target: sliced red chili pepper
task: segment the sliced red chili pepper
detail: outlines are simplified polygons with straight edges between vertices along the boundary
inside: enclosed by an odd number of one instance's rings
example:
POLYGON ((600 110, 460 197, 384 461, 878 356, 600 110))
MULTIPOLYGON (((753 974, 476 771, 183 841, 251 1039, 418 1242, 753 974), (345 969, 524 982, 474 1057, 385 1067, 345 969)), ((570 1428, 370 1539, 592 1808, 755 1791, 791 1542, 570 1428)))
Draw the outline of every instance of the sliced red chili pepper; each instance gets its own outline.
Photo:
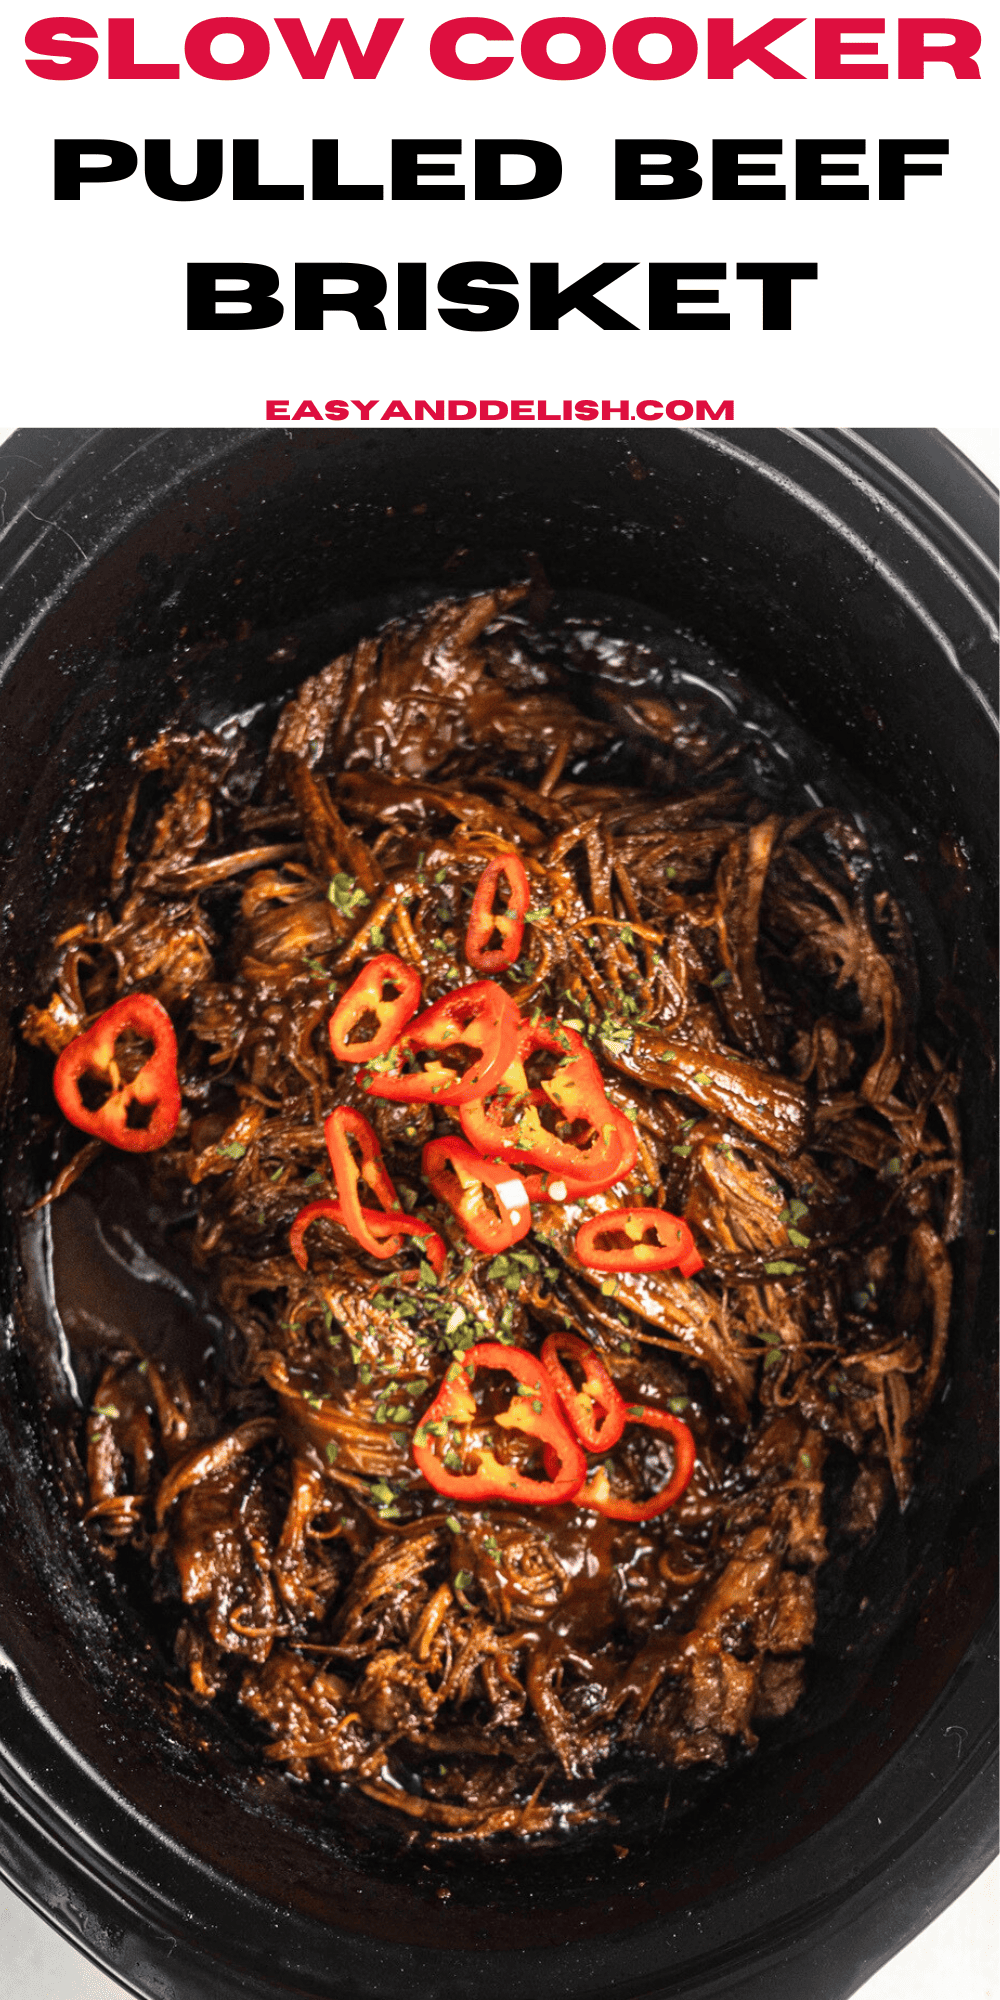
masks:
MULTIPOLYGON (((432 1225, 423 1219, 402 1213, 389 1215, 384 1211, 363 1207, 361 1213, 366 1229, 373 1235, 386 1238, 386 1248, 377 1254, 385 1256, 398 1254, 404 1246, 405 1237, 419 1238, 420 1248, 438 1278, 443 1274, 447 1256, 446 1244, 432 1225)), ((326 1198, 306 1205, 295 1218, 289 1233, 290 1248, 296 1261, 303 1270, 308 1269, 308 1257, 304 1241, 306 1231, 313 1222, 324 1217, 349 1229, 342 1201, 326 1198)))
POLYGON ((520 1041, 515 1054, 490 1094, 476 1096, 458 1107, 459 1120, 467 1140, 485 1157, 513 1158, 519 1147, 521 1116, 532 1095, 522 1059, 520 1041))
POLYGON ((647 1521, 663 1513, 680 1498, 690 1481, 696 1460, 695 1442, 689 1427, 680 1419, 651 1405, 627 1405, 626 1416, 628 1424, 638 1424, 665 1432, 671 1436, 674 1448, 674 1463, 669 1481, 660 1491, 644 1501, 621 1497, 612 1490, 605 1466, 600 1466, 573 1497, 574 1504, 588 1507, 610 1518, 628 1521, 647 1521))
POLYGON ((631 1122, 607 1100, 599 1065, 578 1034, 556 1021, 537 1021, 523 1027, 515 1056, 489 1100, 482 1096, 460 1107, 459 1117, 467 1138, 483 1153, 498 1153, 522 1165, 536 1166, 555 1178, 566 1178, 593 1192, 627 1176, 637 1156, 638 1144, 631 1122), (541 1123, 540 1108, 554 1105, 563 1123, 591 1128, 582 1143, 551 1134, 541 1123), (531 1056, 540 1051, 561 1057, 552 1075, 534 1090, 529 1086, 526 1067, 531 1056))
MULTIPOLYGON (((561 1203, 578 1201, 603 1191, 614 1183, 625 1178, 629 1169, 615 1165, 600 1180, 587 1182, 569 1175, 550 1172, 532 1174, 523 1170, 524 1183, 532 1203, 561 1203)), ((627 1140, 623 1134, 623 1158, 627 1157, 627 1140)))
POLYGON ((63 1049, 55 1066, 54 1089, 59 1107, 72 1124, 93 1136, 130 1152, 146 1152, 164 1146, 175 1133, 180 1111, 176 1036, 168 1013, 152 995, 136 992, 118 1001, 63 1049), (116 1045, 128 1035, 154 1046, 131 1077, 123 1075, 116 1045))
POLYGON ((675 1267, 688 1278, 705 1266, 696 1248, 688 1225, 682 1218, 660 1209, 617 1208, 607 1210, 582 1224, 575 1237, 575 1252, 581 1263, 592 1269, 614 1272, 654 1271, 675 1267))
POLYGON ((602 1359, 588 1343, 570 1331, 552 1333, 543 1342, 541 1359, 551 1378, 569 1423, 582 1444, 592 1451, 608 1451, 619 1440, 626 1422, 626 1405, 602 1359), (583 1372, 583 1383, 578 1390, 562 1362, 561 1354, 568 1354, 577 1361, 583 1372))
POLYGON ((421 978, 416 968, 407 965, 393 954, 385 953, 377 956, 367 964, 341 998, 329 1022, 329 1036, 332 1052, 340 1061, 360 1063, 385 1054, 418 1009, 421 995, 421 978), (351 1041, 350 1035, 373 1016, 376 1027, 351 1041))
POLYGON ((540 1361, 526 1351, 491 1342, 475 1344, 449 1368, 437 1397, 420 1421, 414 1434, 413 1457, 424 1478, 439 1492, 455 1500, 480 1501, 494 1499, 552 1505, 567 1501, 585 1479, 586 1467, 582 1449, 565 1422, 551 1381, 540 1361), (540 1479, 529 1476, 519 1464, 498 1459, 489 1440, 490 1423, 510 1432, 520 1432, 540 1442, 551 1469, 540 1479), (500 1370, 512 1376, 517 1386, 508 1408, 490 1418, 480 1415, 471 1387, 479 1370, 500 1370), (465 1460, 476 1457, 475 1471, 464 1471, 465 1460))
MULTIPOLYGON (((568 1201, 584 1199, 626 1179, 638 1155, 638 1145, 634 1128, 630 1120, 615 1107, 608 1105, 609 1116, 617 1135, 617 1147, 613 1140, 609 1146, 609 1158, 602 1172, 595 1178, 587 1179, 565 1172, 554 1171, 550 1166, 545 1172, 526 1175, 525 1182, 531 1200, 546 1201, 568 1201)), ((518 1153, 515 1157, 520 1162, 523 1157, 518 1153)))
POLYGON ((422 1156, 423 1173, 434 1192, 455 1214, 473 1247, 495 1255, 525 1237, 531 1225, 531 1211, 525 1187, 516 1170, 503 1162, 488 1162, 457 1136, 447 1135, 425 1144, 422 1156), (496 1206, 489 1204, 486 1189, 492 1190, 496 1206))
POLYGON ((325 1119, 324 1132, 328 1151, 346 1224, 359 1243, 373 1256, 385 1259, 399 1253, 401 1237, 379 1235, 367 1224, 360 1199, 361 1184, 373 1192, 390 1218, 393 1229, 401 1228, 404 1214, 398 1195, 384 1164, 377 1135, 365 1117, 351 1107, 339 1106, 325 1119), (351 1148, 352 1140, 360 1152, 360 1162, 351 1148))
POLYGON ((514 1055, 522 1023, 516 1004, 491 981, 479 981, 452 991, 412 1021, 406 1032, 362 1080, 362 1087, 369 1095, 404 1102, 432 1102, 445 1106, 462 1104, 495 1088, 514 1055), (428 1052, 457 1050, 465 1045, 481 1052, 464 1074, 441 1062, 431 1062, 424 1070, 416 1067, 417 1059, 428 1052))
POLYGON ((515 852, 495 856, 486 867, 476 888, 468 925, 465 946, 466 959, 473 968, 483 974, 494 974, 513 966, 518 956, 522 942, 525 916, 530 903, 530 886, 523 862, 515 852), (501 876, 509 887, 506 907, 494 907, 501 876), (500 946, 491 948, 491 939, 498 934, 500 946))

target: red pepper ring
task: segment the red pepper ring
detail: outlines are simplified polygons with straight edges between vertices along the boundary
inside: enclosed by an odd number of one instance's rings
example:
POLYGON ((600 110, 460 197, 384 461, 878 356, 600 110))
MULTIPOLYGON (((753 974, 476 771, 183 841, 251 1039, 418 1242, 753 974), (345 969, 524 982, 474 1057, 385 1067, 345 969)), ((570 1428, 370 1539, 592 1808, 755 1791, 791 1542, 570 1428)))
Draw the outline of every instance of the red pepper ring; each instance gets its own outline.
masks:
POLYGON ((592 1193, 628 1176, 638 1154, 638 1142, 630 1120, 608 1102, 599 1065, 577 1032, 553 1020, 540 1020, 524 1026, 515 1055, 491 1097, 482 1096, 460 1107, 459 1117, 466 1137, 484 1154, 499 1154, 521 1165, 540 1167, 554 1180, 566 1179, 578 1191, 588 1187, 592 1193), (554 1105, 564 1122, 590 1125, 590 1142, 582 1146, 548 1132, 542 1124, 538 1106, 554 1105), (534 1090, 529 1087, 525 1065, 538 1050, 561 1057, 553 1075, 534 1090), (508 1123, 501 1122, 505 1108, 515 1113, 508 1123))
POLYGON ((517 853, 509 852, 494 857, 487 865, 476 888, 467 929, 465 952, 469 964, 479 973, 491 975, 510 968, 517 959, 522 944, 525 917, 530 901, 530 885, 523 863, 517 853), (501 876, 507 881, 509 899, 505 909, 493 908, 501 876), (498 948, 490 948, 490 939, 498 933, 501 941, 498 948))
POLYGON ((578 1490, 587 1473, 583 1451, 565 1422, 551 1379, 539 1361, 526 1351, 489 1341, 471 1346, 462 1359, 451 1364, 435 1400, 421 1418, 413 1437, 413 1459, 433 1489, 457 1501, 505 1500, 520 1504, 563 1504, 578 1490), (478 1421, 537 1439, 545 1449, 546 1478, 529 1477, 517 1464, 499 1461, 488 1442, 466 1435, 478 1421), (507 1409, 490 1419, 480 1418, 471 1386, 478 1369, 505 1371, 518 1385, 507 1409), (463 1472, 464 1460, 475 1452, 478 1462, 475 1473, 463 1472))
MULTIPOLYGON (((418 1217, 402 1214, 389 1216, 383 1211, 364 1207, 361 1211, 368 1232, 385 1237, 385 1248, 377 1253, 385 1257, 400 1254, 407 1236, 418 1238, 422 1252, 437 1277, 442 1277, 447 1257, 445 1242, 431 1224, 418 1217)), ((342 1201, 326 1198, 306 1205, 296 1216, 289 1231, 290 1249, 301 1270, 308 1270, 308 1254, 304 1244, 305 1233, 313 1222, 325 1218, 349 1229, 342 1201)), ((411 1272, 402 1274, 410 1279, 418 1274, 411 1272)))
MULTIPOLYGON (((585 1181, 568 1174, 549 1171, 542 1173, 523 1171, 524 1183, 532 1203, 564 1203, 581 1201, 608 1188, 616 1182, 625 1179, 630 1169, 629 1165, 615 1164, 597 1181, 585 1181)), ((623 1126, 627 1126, 633 1145, 635 1141, 630 1121, 616 1111, 615 1117, 621 1117, 623 1126)), ((622 1163, 628 1159, 629 1138, 623 1133, 622 1163)))
POLYGON ((594 1188, 599 1180, 606 1185, 628 1174, 637 1156, 638 1144, 631 1122, 608 1102, 599 1065, 577 1032, 555 1021, 533 1022, 523 1037, 518 1052, 523 1062, 539 1050, 564 1056, 551 1077, 543 1082, 522 1116, 517 1160, 555 1173, 561 1170, 594 1188), (547 1101, 567 1123, 588 1122, 596 1136, 585 1147, 557 1138, 542 1126, 536 1105, 547 1101))
POLYGON ((466 1139, 484 1156, 511 1159, 518 1149, 521 1115, 532 1094, 528 1084, 519 1042, 516 1053, 490 1094, 477 1096, 458 1107, 459 1121, 466 1139))
POLYGON ((53 1082, 56 1099, 64 1115, 76 1127, 125 1151, 150 1152, 165 1145, 176 1131, 181 1103, 177 1069, 177 1041, 169 1015, 152 995, 135 992, 118 1001, 63 1049, 56 1063, 53 1082), (117 1044, 128 1033, 153 1044, 152 1050, 132 1077, 124 1078, 116 1053, 117 1044), (104 1100, 89 1107, 82 1092, 87 1083, 94 1092, 106 1087, 104 1100))
POLYGON ((704 1262, 697 1250, 687 1222, 668 1211, 657 1209, 618 1208, 607 1210, 590 1218, 578 1229, 575 1240, 575 1253, 581 1263, 591 1269, 620 1273, 651 1271, 676 1267, 687 1278, 704 1268, 704 1262), (621 1235, 626 1239, 624 1244, 607 1243, 602 1247, 598 1239, 621 1235), (652 1232, 654 1242, 644 1240, 652 1232))
POLYGON ((486 1161, 458 1136, 446 1135, 425 1144, 422 1156, 422 1170, 435 1195, 455 1214, 470 1244, 494 1256, 526 1236, 531 1225, 531 1208, 523 1181, 508 1163, 486 1161), (487 1188, 495 1198, 495 1207, 487 1200, 487 1188))
POLYGON ((430 1102, 446 1106, 460 1105, 495 1088, 513 1058, 522 1024, 519 1012, 511 997, 491 981, 482 981, 457 988, 412 1021, 404 1034, 361 1080, 367 1095, 400 1102, 430 1102), (403 1064, 425 1053, 464 1046, 480 1049, 480 1055, 463 1074, 442 1063, 430 1063, 426 1069, 405 1069, 403 1064))
POLYGON ((328 1033, 333 1054, 339 1061, 360 1063, 385 1054, 420 1006, 421 980, 419 971, 390 953, 383 953, 368 962, 341 998, 329 1022, 328 1033), (373 1032, 363 1039, 351 1041, 347 1038, 367 1017, 374 1016, 377 1024, 373 1032), (397 990, 386 997, 386 987, 397 990))
POLYGON ((547 1335, 541 1350, 542 1362, 550 1376, 569 1423, 582 1444, 592 1451, 608 1451, 617 1443, 624 1429, 626 1418, 626 1405, 600 1355, 584 1339, 569 1331, 547 1335), (580 1364, 584 1378, 581 1388, 577 1388, 561 1360, 562 1353, 568 1353, 580 1364))
POLYGON ((405 1212, 384 1164, 377 1135, 365 1117, 349 1106, 338 1106, 324 1121, 324 1136, 346 1224, 359 1243, 374 1257, 386 1258, 396 1254, 401 1245, 393 1239, 394 1247, 387 1246, 384 1235, 380 1238, 368 1224, 360 1198, 361 1184, 372 1191, 391 1220, 393 1229, 402 1228, 405 1212), (359 1163, 351 1149, 351 1139, 357 1144, 361 1157, 359 1163))
POLYGON ((609 1518, 627 1521, 647 1521, 663 1513, 680 1498, 690 1481, 696 1460, 695 1442, 689 1427, 680 1419, 651 1405, 639 1404, 626 1407, 627 1422, 666 1432, 671 1436, 674 1447, 673 1471, 665 1487, 645 1501, 634 1501, 619 1497, 612 1491, 605 1466, 600 1466, 572 1498, 577 1506, 588 1507, 609 1518))

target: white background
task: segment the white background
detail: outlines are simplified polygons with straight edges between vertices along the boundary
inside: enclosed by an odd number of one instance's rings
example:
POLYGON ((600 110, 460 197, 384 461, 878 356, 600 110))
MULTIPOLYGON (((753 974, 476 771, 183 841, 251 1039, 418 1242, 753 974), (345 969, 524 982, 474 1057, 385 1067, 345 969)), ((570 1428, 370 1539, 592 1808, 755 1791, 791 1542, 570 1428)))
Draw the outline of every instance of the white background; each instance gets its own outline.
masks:
MULTIPOLYGON (((998 2000, 1000 1988, 997 1971, 998 1906, 1000 1899, 1000 1863, 994 1863, 962 1897, 859 1990, 858 2000, 982 2000, 998 2000)), ((117 2000, 124 1990, 87 1963, 11 1893, 0 1884, 0 2000, 117 2000)), ((964 452, 997 484, 1000 473, 1000 433, 993 429, 969 427, 948 433, 964 452)))
MULTIPOLYGON (((266 398, 380 397, 546 397, 559 408, 563 397, 733 399, 738 424, 901 425, 995 423, 995 262, 989 250, 996 95, 989 34, 993 0, 967 7, 983 26, 982 82, 960 81, 938 62, 921 82, 895 78, 895 15, 888 15, 878 53, 889 60, 890 81, 813 78, 812 15, 775 45, 807 80, 778 82, 747 64, 729 81, 707 81, 703 52, 691 74, 667 83, 626 78, 611 63, 613 30, 642 11, 620 0, 600 14, 610 53, 598 75, 575 82, 539 80, 519 63, 492 82, 454 82, 436 73, 427 54, 430 30, 456 10, 441 5, 408 15, 378 79, 354 82, 339 52, 325 81, 302 81, 272 24, 272 57, 261 75, 243 82, 209 82, 183 64, 185 30, 209 12, 186 0, 133 0, 138 59, 181 62, 179 81, 109 81, 103 40, 101 66, 82 81, 43 82, 25 69, 23 35, 35 12, 28 0, 7 0, 0 17, 7 284, 0 420, 34 424, 260 424, 266 398), (145 137, 171 138, 177 179, 192 177, 195 138, 259 137, 262 178, 308 185, 311 137, 339 137, 344 178, 388 183, 390 137, 461 138, 465 178, 475 135, 549 140, 564 156, 562 188, 540 202, 232 203, 228 171, 218 195, 194 204, 157 200, 141 179, 84 189, 80 203, 52 201, 53 137, 117 137, 141 151, 145 137), (529 331, 525 306, 508 330, 478 336, 444 326, 432 305, 427 333, 393 331, 396 262, 425 260, 432 281, 452 262, 486 256, 516 271, 523 299, 531 260, 557 260, 565 284, 605 260, 725 262, 732 332, 603 332, 573 312, 557 332, 529 331), (613 139, 626 136, 689 139, 705 161, 713 137, 781 138, 780 178, 788 183, 795 137, 864 138, 863 179, 873 178, 878 137, 947 137, 952 148, 940 178, 912 179, 905 202, 711 202, 706 189, 690 201, 614 203, 613 139), (185 298, 187 261, 248 260, 277 268, 288 303, 295 260, 369 262, 389 275, 388 331, 362 333, 340 312, 321 331, 294 331, 290 313, 273 330, 187 332, 185 298), (765 259, 818 262, 819 281, 796 284, 792 331, 762 332, 759 284, 734 281, 735 263, 765 259)), ((640 267, 604 295, 626 317, 644 321, 646 280, 640 267)), ((495 2, 515 38, 545 10, 495 2)), ((737 34, 759 27, 771 10, 762 4, 735 8, 737 34)), ((303 6, 300 17, 317 45, 329 9, 303 6)), ((369 5, 349 15, 364 45, 378 11, 369 5)), ((682 9, 704 47, 705 10, 682 9)), ((269 22, 258 0, 241 0, 243 16, 269 22)), ((664 43, 648 42, 643 54, 662 57, 664 43)), ((216 56, 237 52, 221 38, 216 56)))

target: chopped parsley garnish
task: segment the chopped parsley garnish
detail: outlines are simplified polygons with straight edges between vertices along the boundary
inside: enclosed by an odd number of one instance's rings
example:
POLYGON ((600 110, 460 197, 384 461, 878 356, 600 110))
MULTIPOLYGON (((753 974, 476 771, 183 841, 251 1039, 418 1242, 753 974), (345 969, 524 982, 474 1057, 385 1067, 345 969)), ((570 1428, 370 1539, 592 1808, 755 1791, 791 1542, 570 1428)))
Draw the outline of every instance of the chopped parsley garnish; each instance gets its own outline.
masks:
POLYGON ((598 1031, 599 1038, 612 1056, 620 1056, 628 1051, 631 1045, 634 1031, 632 1025, 606 1013, 602 1018, 598 1031))
POLYGON ((338 873, 330 880, 327 891, 328 901, 344 915, 350 916, 357 910, 366 906, 370 900, 368 896, 356 883, 354 878, 343 873, 338 873))

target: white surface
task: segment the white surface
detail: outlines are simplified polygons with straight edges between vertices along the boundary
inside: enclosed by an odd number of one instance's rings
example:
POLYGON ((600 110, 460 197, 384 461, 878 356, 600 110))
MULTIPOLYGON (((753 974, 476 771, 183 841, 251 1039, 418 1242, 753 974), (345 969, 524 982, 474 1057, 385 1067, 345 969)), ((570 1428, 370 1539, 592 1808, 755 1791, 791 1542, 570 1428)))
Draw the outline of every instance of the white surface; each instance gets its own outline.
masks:
POLYGON ((994 484, 1000 487, 1000 430, 983 427, 956 427, 947 429, 945 433, 969 459, 983 470, 994 484))
MULTIPOLYGON (((1000 1894, 1000 1863, 994 1863, 969 1890, 858 1991, 857 2000, 978 2000, 1000 2000, 1000 1980, 997 1972, 1000 1894)), ((0 1885, 0 2000, 115 2000, 124 1990, 83 1959, 15 1896, 0 1885)), ((996 483, 1000 483, 1000 431, 972 427, 946 433, 996 483)))

